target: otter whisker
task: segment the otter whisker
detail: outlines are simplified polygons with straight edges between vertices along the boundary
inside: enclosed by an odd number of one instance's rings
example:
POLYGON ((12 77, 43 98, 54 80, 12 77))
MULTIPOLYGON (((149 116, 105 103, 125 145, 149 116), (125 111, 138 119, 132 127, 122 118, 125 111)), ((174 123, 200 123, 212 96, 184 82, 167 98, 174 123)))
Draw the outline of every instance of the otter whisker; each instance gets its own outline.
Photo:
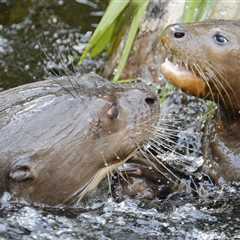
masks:
POLYGON ((169 119, 169 117, 173 117, 176 118, 177 121, 177 117, 179 121, 180 120, 181 120, 179 117, 180 116, 176 113, 170 112, 172 113, 161 113, 163 114, 159 117, 162 119, 167 118, 165 119, 169 119))
MULTIPOLYGON (((74 99, 76 97, 69 88, 64 87, 61 83, 59 79, 58 77, 58 79, 52 78, 52 80, 64 90, 65 90, 65 92, 69 93, 74 99)), ((56 76, 54 77, 57 77, 57 73, 56 76)))
MULTIPOLYGON (((234 105, 231 97, 228 91, 227 92, 227 88, 228 88, 235 99, 236 99, 236 96, 232 88, 229 83, 225 80, 224 76, 219 72, 217 72, 214 68, 214 67, 209 64, 209 66, 211 69, 213 73, 214 74, 213 79, 220 87, 221 88, 222 88, 227 97, 232 108, 234 109, 234 105)), ((222 99, 223 101, 225 100, 223 99, 222 99)))
POLYGON ((177 152, 172 148, 170 147, 172 146, 168 145, 165 143, 164 142, 168 140, 169 139, 167 139, 163 137, 162 140, 164 141, 158 142, 154 139, 151 139, 150 137, 150 142, 149 142, 152 147, 156 150, 160 152, 161 152, 162 148, 161 150, 160 147, 163 147, 167 149, 168 151, 173 152, 178 156, 181 157, 185 157, 185 155, 177 152), (157 144, 161 144, 160 146, 157 144))
MULTIPOLYGON (((159 156, 164 155, 165 157, 166 151, 160 148, 161 147, 157 145, 154 143, 150 142, 148 143, 149 145, 148 149, 151 149, 156 152, 159 156)), ((181 158, 185 158, 187 157, 183 154, 181 154, 177 152, 169 146, 168 145, 168 150, 176 156, 181 158)), ((167 146, 164 147, 167 148, 167 146)))
MULTIPOLYGON (((68 93, 74 97, 76 97, 71 91, 71 90, 67 88, 62 85, 60 80, 59 78, 59 74, 55 71, 57 70, 53 69, 49 72, 49 71, 47 72, 49 76, 50 74, 54 77, 52 77, 53 81, 68 93), (55 79, 56 78, 58 79, 55 79)), ((39 42, 40 49, 41 47, 42 52, 47 60, 53 62, 54 64, 55 60, 51 56, 47 54, 43 47, 42 48, 40 43, 39 42)), ((62 67, 64 67, 64 64, 62 64, 62 67)), ((75 87, 73 86, 72 86, 73 88, 75 87)), ((69 81, 69 76, 68 79, 69 81)), ((70 82, 71 84, 71 81, 70 82)))
MULTIPOLYGON (((151 147, 147 148, 150 149, 152 152, 152 150, 156 152, 157 154, 157 156, 164 156, 166 155, 166 151, 162 149, 159 149, 158 145, 157 147, 156 144, 151 144, 151 147)), ((181 158, 185 158, 186 157, 183 153, 182 155, 169 147, 168 150, 170 152, 176 156, 177 157, 181 158)), ((164 147, 167 148, 167 146, 164 147)))
MULTIPOLYGON (((221 74, 216 72, 216 71, 210 62, 206 62, 205 64, 206 66, 206 70, 208 73, 208 77, 207 82, 209 82, 211 78, 213 84, 217 91, 221 99, 222 100, 224 105, 227 106, 227 104, 221 90, 221 88, 226 95, 228 99, 230 104, 232 105, 232 101, 230 96, 227 90, 224 86, 224 85, 220 80, 218 76, 221 76, 221 74)), ((213 97, 213 101, 215 101, 216 103, 216 101, 213 97)), ((221 78, 222 81, 225 78, 221 78)))
MULTIPOLYGON (((71 84, 72 81, 72 83, 73 88, 78 96, 80 93, 80 91, 79 91, 81 88, 80 84, 74 79, 76 78, 71 78, 71 77, 73 74, 76 75, 77 71, 76 72, 69 69, 64 62, 65 56, 64 57, 61 53, 60 56, 60 61, 61 65, 65 72, 65 74, 63 75, 67 76, 71 84)), ((74 69, 73 65, 74 67, 72 60, 70 63, 72 67, 72 69, 74 69)), ((71 56, 72 55, 69 50, 68 56, 71 56)))
POLYGON ((167 122, 163 122, 161 118, 160 121, 156 125, 161 127, 161 126, 165 127, 164 126, 170 127, 174 130, 173 128, 176 126, 173 124, 177 124, 182 122, 182 120, 176 121, 172 119, 169 119, 171 120, 167 122))
POLYGON ((178 139, 178 135, 174 133, 175 134, 168 133, 167 131, 163 131, 163 132, 158 131, 154 134, 154 138, 159 139, 157 138, 166 137, 164 138, 168 139, 172 141, 172 143, 175 143, 176 145, 176 141, 173 141, 178 139))
POLYGON ((103 159, 105 168, 106 168, 110 170, 106 172, 107 176, 108 186, 108 190, 111 197, 112 197, 111 181, 110 173, 112 175, 111 167, 110 169, 109 166, 109 165, 103 153, 101 154, 103 159))
POLYGON ((160 136, 162 135, 158 135, 155 139, 154 137, 156 143, 158 139, 156 138, 159 137, 161 141, 159 143, 161 147, 161 144, 162 140, 166 140, 168 142, 176 145, 177 144, 184 149, 188 150, 189 152, 193 152, 197 154, 201 154, 201 152, 197 151, 182 144, 177 143, 170 138, 168 137, 170 136, 168 136, 164 134, 165 135, 160 136), (167 137, 169 138, 166 138, 167 137))
POLYGON ((163 136, 164 137, 168 137, 165 139, 169 139, 168 138, 172 140, 174 140, 178 138, 178 136, 179 132, 172 132, 169 130, 164 129, 166 128, 160 128, 159 130, 159 128, 154 132, 153 137, 156 138, 163 136))
POLYGON ((152 129, 155 129, 156 134, 159 133, 163 133, 163 132, 167 134, 174 136, 172 137, 176 136, 174 137, 178 136, 178 134, 183 130, 176 130, 172 129, 162 126, 160 127, 156 127, 152 129))
POLYGON ((209 82, 211 78, 212 82, 220 97, 223 101, 224 105, 228 105, 227 104, 222 94, 221 88, 223 87, 221 86, 219 86, 219 81, 216 80, 216 76, 214 71, 211 67, 210 63, 208 62, 204 62, 206 71, 207 74, 206 74, 200 69, 203 69, 199 66, 201 66, 201 64, 198 64, 199 67, 197 67, 199 73, 202 79, 203 79, 207 86, 209 90, 213 101, 216 102, 217 102, 213 93, 212 88, 209 83, 209 82))
POLYGON ((122 170, 117 169, 117 172, 122 179, 128 184, 130 184, 129 180, 123 175, 123 172, 125 172, 127 176, 127 173, 124 169, 122 170))
MULTIPOLYGON (((167 172, 171 174, 176 180, 180 181, 181 179, 175 174, 167 167, 166 166, 163 162, 162 164, 162 160, 161 162, 155 155, 153 155, 151 151, 147 150, 146 152, 151 155, 152 158, 166 170, 167 170, 167 172)), ((175 183, 174 181, 171 182, 175 183)), ((168 177, 167 179, 169 180, 168 177)))
MULTIPOLYGON (((234 107, 236 107, 233 100, 235 100, 236 103, 238 99, 237 97, 238 97, 232 87, 231 87, 229 82, 225 80, 227 79, 224 78, 224 76, 220 75, 219 80, 220 78, 223 83, 224 83, 223 86, 225 85, 227 89, 225 90, 226 92, 228 88, 229 90, 231 94, 231 96, 228 92, 229 97, 228 97, 230 100, 233 110, 234 110, 234 107)), ((216 74, 218 74, 217 72, 216 74)))
POLYGON ((165 116, 161 116, 159 119, 160 124, 162 121, 164 123, 166 121, 173 121, 173 119, 175 123, 178 123, 182 121, 182 119, 176 119, 176 116, 169 118, 171 117, 167 118, 165 116))
POLYGON ((178 122, 173 120, 167 121, 165 122, 161 121, 161 118, 160 120, 155 126, 156 128, 163 127, 161 128, 166 128, 173 131, 179 131, 177 130, 181 129, 180 122, 181 124, 182 120, 178 122))
MULTIPOLYGON (((222 88, 219 81, 218 82, 218 78, 217 80, 214 74, 211 78, 213 84, 217 91, 219 95, 218 95, 220 99, 221 101, 222 99, 222 101, 226 108, 228 105, 223 95, 221 90, 222 88)), ((231 101, 230 102, 231 104, 231 101)))
POLYGON ((213 101, 215 101, 215 98, 211 87, 208 81, 208 79, 206 75, 202 70, 199 64, 195 63, 197 64, 194 65, 196 70, 197 70, 197 72, 199 75, 203 80, 207 86, 210 92, 211 98, 212 96, 213 101))
MULTIPOLYGON (((108 173, 120 166, 125 162, 131 158, 136 152, 138 150, 134 150, 133 152, 128 155, 125 159, 118 163, 109 165, 109 166, 102 168, 99 170, 98 171, 90 181, 88 182, 84 188, 79 190, 78 193, 78 197, 77 204, 79 204, 82 199, 87 193, 96 188, 96 187, 99 183, 107 174, 108 173)), ((75 196, 77 195, 73 196, 71 197, 77 197, 75 196)))
MULTIPOLYGON (((153 163, 145 152, 145 151, 140 148, 139 150, 140 152, 143 156, 146 161, 158 172, 163 176, 169 181, 175 184, 176 182, 174 181, 170 178, 163 172, 159 169, 155 163, 153 163)), ((171 174, 170 172, 172 171, 168 169, 163 163, 158 163, 161 165, 162 165, 165 170, 171 174)), ((178 176, 176 179, 178 180, 178 176)), ((174 178, 174 175, 173 176, 174 178)))
MULTIPOLYGON (((158 127, 157 129, 155 129, 153 137, 150 137, 150 145, 152 141, 161 146, 165 147, 165 145, 163 145, 163 142, 166 142, 171 143, 175 145, 178 144, 178 146, 182 147, 187 150, 193 152, 197 154, 201 154, 201 152, 197 151, 182 144, 180 144, 173 140, 173 139, 178 137, 177 134, 173 133, 168 133, 168 131, 165 131, 164 127, 161 131, 158 127), (160 142, 157 141, 160 140, 160 142)), ((169 144, 168 147, 170 147, 169 144)), ((178 133, 181 131, 177 132, 178 133)))
POLYGON ((60 58, 60 61, 61 65, 64 69, 65 74, 64 74, 67 78, 71 85, 77 96, 79 96, 79 91, 77 91, 77 89, 75 85, 77 81, 72 80, 75 79, 70 76, 72 76, 72 72, 70 72, 70 71, 65 65, 64 60, 62 56, 62 55, 59 54, 60 58))
MULTIPOLYGON (((168 173, 169 173, 180 183, 182 182, 181 178, 180 178, 175 174, 167 167, 166 166, 164 163, 162 163, 160 159, 159 159, 150 152, 152 151, 148 151, 148 155, 149 153, 157 162, 159 164, 165 169, 166 169, 168 173)), ((151 165, 154 166, 157 171, 159 171, 162 175, 162 172, 160 171, 159 170, 155 164, 153 165, 152 165, 152 161, 148 158, 148 161, 149 159, 151 165)), ((199 195, 198 191, 197 191, 193 188, 190 185, 191 191, 192 191, 199 195)), ((177 183, 172 180, 172 179, 166 178, 170 181, 175 184, 177 183)), ((185 181, 184 184, 185 185, 186 185, 185 181)), ((165 175, 162 176, 166 177, 165 175)))

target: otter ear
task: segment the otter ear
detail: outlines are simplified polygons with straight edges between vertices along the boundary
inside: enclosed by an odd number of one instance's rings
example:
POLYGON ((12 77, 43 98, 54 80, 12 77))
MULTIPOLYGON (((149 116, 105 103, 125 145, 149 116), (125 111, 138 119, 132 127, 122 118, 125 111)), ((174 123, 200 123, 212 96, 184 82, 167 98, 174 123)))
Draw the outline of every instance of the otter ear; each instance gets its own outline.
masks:
POLYGON ((115 104, 113 103, 109 109, 108 108, 107 114, 108 118, 112 119, 113 120, 117 118, 119 114, 119 107, 115 104))
POLYGON ((10 168, 9 174, 9 178, 14 181, 19 182, 25 181, 28 180, 32 180, 34 179, 33 168, 33 162, 31 158, 29 157, 25 157, 20 159, 19 159, 16 161, 14 163, 10 168))

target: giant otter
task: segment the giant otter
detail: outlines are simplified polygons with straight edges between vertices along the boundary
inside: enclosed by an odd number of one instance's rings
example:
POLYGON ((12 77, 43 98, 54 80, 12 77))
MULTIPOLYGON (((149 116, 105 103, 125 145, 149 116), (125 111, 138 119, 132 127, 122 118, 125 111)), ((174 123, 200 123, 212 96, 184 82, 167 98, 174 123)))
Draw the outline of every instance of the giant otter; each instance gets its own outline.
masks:
POLYGON ((47 80, 29 84, 5 91, 0 93, 0 193, 7 191, 17 198, 22 198, 28 201, 52 205, 76 203, 89 191, 97 185, 104 176, 125 161, 140 146, 148 139, 159 116, 159 103, 156 96, 144 84, 130 85, 114 84, 94 74, 81 77, 77 76, 65 77, 61 79, 47 80))
POLYGON ((213 164, 214 168, 210 171, 213 177, 217 180, 224 178, 227 181, 240 180, 240 122, 239 118, 240 104, 240 22, 227 20, 213 20, 209 21, 187 24, 176 24, 168 26, 163 33, 161 37, 162 52, 165 57, 165 61, 161 66, 161 71, 166 79, 189 94, 210 99, 216 102, 219 106, 221 119, 217 123, 215 136, 212 141, 211 145, 211 149, 214 160, 213 164))

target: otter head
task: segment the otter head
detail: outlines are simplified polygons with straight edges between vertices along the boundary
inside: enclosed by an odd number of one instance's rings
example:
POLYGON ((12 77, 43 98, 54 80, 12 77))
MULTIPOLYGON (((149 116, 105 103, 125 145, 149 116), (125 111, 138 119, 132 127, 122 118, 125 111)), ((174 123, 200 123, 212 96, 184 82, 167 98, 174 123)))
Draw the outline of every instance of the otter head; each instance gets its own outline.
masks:
POLYGON ((163 33, 161 37, 161 41, 166 59, 161 66, 161 71, 168 80, 181 89, 186 92, 196 96, 207 97, 221 104, 226 108, 230 108, 237 112, 240 108, 240 33, 240 21, 211 20, 211 21, 187 24, 176 24, 168 26, 163 33))
MULTIPOLYGON (((156 95, 149 90, 146 86, 140 85, 131 86, 114 84, 95 75, 89 75, 84 79, 78 80, 77 90, 78 94, 75 98, 67 92, 57 93, 56 97, 37 111, 28 112, 30 101, 26 106, 26 110, 22 109, 18 116, 18 121, 13 120, 7 128, 1 129, 1 134, 6 136, 5 142, 9 141, 13 145, 16 138, 16 144, 14 148, 15 154, 9 168, 7 187, 10 192, 17 196, 28 200, 52 205, 73 203, 80 200, 85 194, 97 186, 102 179, 114 169, 128 159, 150 136, 153 131, 154 126, 159 116, 159 105, 156 95), (24 126, 24 131, 17 127, 24 126), (21 136, 22 142, 17 141, 21 136)), ((32 110, 37 107, 33 100, 32 110)), ((9 157, 9 148, 4 155, 9 157)), ((30 89, 34 90, 32 85, 30 89)))

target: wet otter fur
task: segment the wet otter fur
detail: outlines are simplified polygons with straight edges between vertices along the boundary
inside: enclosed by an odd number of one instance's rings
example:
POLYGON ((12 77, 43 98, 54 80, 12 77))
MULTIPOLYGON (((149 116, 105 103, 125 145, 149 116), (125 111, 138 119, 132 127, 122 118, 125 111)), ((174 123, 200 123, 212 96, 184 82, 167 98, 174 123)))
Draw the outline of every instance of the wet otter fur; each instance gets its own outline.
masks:
POLYGON ((240 121, 239 117, 240 103, 240 21, 224 20, 211 20, 207 21, 187 24, 174 24, 167 27, 163 33, 160 40, 161 46, 161 53, 165 60, 161 65, 161 71, 167 80, 187 93, 196 96, 209 99, 218 104, 221 117, 216 126, 216 132, 211 143, 211 149, 215 164, 215 169, 210 170, 214 179, 218 181, 223 178, 228 181, 240 181, 240 121))
POLYGON ((155 94, 142 84, 130 85, 114 84, 94 74, 81 76, 70 76, 59 79, 51 79, 28 84, 12 89, 0 93, 0 193, 7 191, 16 197, 32 202, 42 203, 50 205, 61 205, 77 203, 109 173, 125 161, 148 139, 159 116, 159 103, 155 94))

